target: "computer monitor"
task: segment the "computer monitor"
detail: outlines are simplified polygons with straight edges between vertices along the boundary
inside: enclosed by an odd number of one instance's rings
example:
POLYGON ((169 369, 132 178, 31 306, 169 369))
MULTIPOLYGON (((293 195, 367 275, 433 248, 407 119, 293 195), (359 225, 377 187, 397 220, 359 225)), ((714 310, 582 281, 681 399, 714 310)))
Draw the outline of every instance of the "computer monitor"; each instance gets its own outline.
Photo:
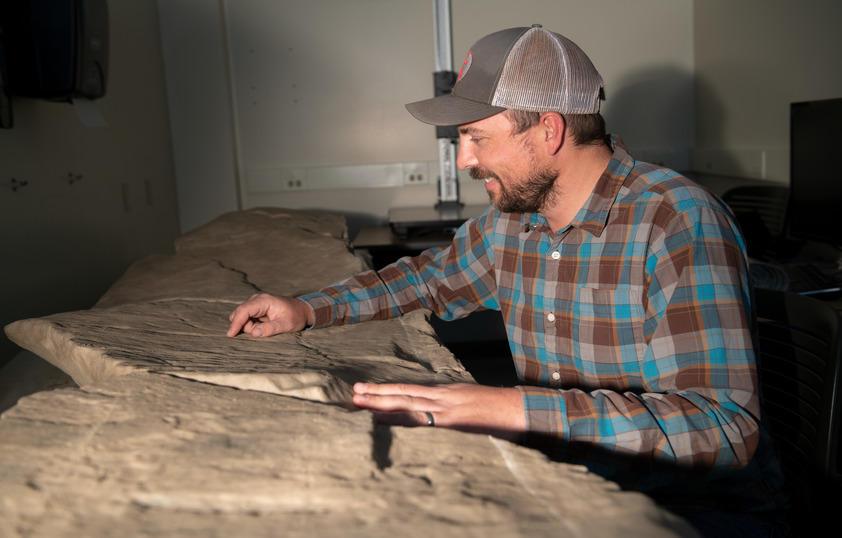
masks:
POLYGON ((836 152, 842 150, 842 98, 792 103, 790 107, 790 195, 788 217, 788 230, 791 237, 798 240, 806 240, 829 244, 838 247, 842 246, 842 167, 836 152))

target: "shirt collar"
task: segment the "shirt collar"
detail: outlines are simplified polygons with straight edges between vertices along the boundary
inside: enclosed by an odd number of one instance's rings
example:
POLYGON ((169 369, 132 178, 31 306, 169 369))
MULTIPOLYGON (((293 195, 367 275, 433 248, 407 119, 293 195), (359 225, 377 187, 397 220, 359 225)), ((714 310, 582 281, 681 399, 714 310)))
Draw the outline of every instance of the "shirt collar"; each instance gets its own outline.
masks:
MULTIPOLYGON (((614 203, 621 188, 634 165, 634 160, 619 136, 611 134, 610 139, 610 144, 613 151, 612 159, 599 179, 593 191, 571 222, 569 226, 582 229, 596 236, 601 235, 607 221, 610 210, 614 203)), ((549 226, 547 219, 540 213, 521 214, 521 222, 520 231, 524 233, 545 228, 547 232, 556 233, 549 226)))
POLYGON ((616 135, 610 135, 610 143, 614 153, 611 160, 598 181, 593 191, 569 225, 582 229, 596 236, 600 236, 605 226, 611 209, 623 184, 634 165, 634 161, 621 139, 616 135))

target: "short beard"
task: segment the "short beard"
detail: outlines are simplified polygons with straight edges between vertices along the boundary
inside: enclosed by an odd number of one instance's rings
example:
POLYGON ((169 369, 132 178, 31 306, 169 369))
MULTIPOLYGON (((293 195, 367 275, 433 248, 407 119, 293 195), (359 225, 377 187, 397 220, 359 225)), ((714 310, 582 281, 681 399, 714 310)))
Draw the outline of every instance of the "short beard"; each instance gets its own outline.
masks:
MULTIPOLYGON (((546 169, 531 174, 522 184, 517 186, 517 191, 509 190, 503 182, 499 182, 500 190, 497 201, 489 192, 489 197, 493 205, 500 211, 506 213, 538 213, 541 209, 554 202, 556 198, 555 183, 558 175, 558 171, 546 169)), ((470 174, 473 179, 500 179, 494 173, 479 167, 470 168, 470 174)))

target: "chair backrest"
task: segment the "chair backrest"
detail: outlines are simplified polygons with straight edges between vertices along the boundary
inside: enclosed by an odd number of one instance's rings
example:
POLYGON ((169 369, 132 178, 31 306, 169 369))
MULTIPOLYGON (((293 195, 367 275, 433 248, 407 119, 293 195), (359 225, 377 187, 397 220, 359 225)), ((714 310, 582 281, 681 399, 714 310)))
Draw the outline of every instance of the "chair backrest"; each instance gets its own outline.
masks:
POLYGON ((786 233, 786 218, 789 196, 789 188, 781 185, 743 185, 729 190, 722 195, 722 199, 731 207, 744 234, 751 255, 756 256, 766 249, 775 245, 786 233))
POLYGON ((764 411, 769 420, 771 431, 786 479, 787 491, 795 511, 805 512, 817 510, 839 496, 841 463, 839 445, 840 417, 840 381, 842 346, 840 335, 840 314, 831 304, 802 295, 774 290, 756 289, 755 294, 759 339, 759 376, 764 403, 764 411))

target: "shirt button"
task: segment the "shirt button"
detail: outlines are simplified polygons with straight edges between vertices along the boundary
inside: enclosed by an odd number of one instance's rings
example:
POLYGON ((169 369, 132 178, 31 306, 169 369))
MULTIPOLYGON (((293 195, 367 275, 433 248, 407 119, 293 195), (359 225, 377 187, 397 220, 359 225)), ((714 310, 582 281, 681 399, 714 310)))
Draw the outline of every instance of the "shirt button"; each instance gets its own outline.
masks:
POLYGON ((555 316, 553 313, 549 313, 547 316, 547 319, 551 322, 556 320, 555 316))
POLYGON ((560 257, 560 253, 557 251, 553 251, 551 255, 552 258, 556 260, 558 260, 560 257))
POLYGON ((552 379, 558 381, 560 378, 560 373, 558 372, 553 372, 551 375, 552 379))

